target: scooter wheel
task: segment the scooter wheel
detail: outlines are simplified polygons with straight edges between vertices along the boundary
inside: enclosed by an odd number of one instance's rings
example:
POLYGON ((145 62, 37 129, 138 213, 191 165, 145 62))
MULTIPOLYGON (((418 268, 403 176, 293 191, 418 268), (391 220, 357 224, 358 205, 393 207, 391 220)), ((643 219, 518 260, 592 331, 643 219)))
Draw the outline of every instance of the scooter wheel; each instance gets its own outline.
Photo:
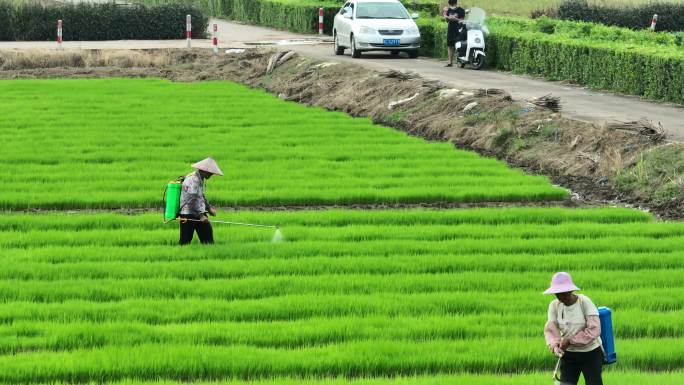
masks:
POLYGON ((483 55, 477 55, 473 60, 472 65, 473 69, 478 70, 482 69, 484 67, 485 61, 485 56, 483 55))

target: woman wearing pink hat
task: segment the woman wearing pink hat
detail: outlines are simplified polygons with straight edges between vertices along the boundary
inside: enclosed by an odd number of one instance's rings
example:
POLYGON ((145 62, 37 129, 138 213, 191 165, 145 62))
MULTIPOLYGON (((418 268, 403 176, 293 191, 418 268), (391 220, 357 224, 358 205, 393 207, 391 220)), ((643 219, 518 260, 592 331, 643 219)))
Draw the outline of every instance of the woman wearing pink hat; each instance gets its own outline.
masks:
POLYGON ((600 336, 601 330, 598 309, 588 297, 573 292, 581 289, 574 285, 570 275, 565 272, 559 272, 552 277, 551 285, 543 294, 554 294, 557 298, 551 302, 548 309, 548 320, 544 329, 544 333, 547 344, 552 353, 560 358, 561 384, 577 384, 580 374, 584 375, 586 385, 602 385, 602 374, 603 355, 600 336))

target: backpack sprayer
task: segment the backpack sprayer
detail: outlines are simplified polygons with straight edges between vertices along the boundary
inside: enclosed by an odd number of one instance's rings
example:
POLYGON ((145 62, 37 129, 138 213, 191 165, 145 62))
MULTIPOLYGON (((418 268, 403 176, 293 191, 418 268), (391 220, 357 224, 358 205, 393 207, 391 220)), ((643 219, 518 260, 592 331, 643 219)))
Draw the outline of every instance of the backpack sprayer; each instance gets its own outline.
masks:
MULTIPOLYGON (((185 218, 180 218, 180 201, 182 185, 182 178, 177 179, 179 180, 169 182, 166 186, 164 192, 164 224, 168 223, 174 220, 184 223, 189 221, 194 222, 202 222, 201 220, 185 218)), ((276 229, 272 238, 272 243, 280 242, 284 239, 278 226, 272 225, 265 225, 236 222, 212 220, 211 223, 216 223, 241 226, 261 228, 269 228, 276 229)))
POLYGON ((615 350, 615 346, 613 329, 612 318, 612 312, 610 308, 606 307, 598 307, 599 316, 600 320, 602 348, 604 355, 604 359, 603 364, 608 365, 613 364, 617 362, 617 354, 615 350))

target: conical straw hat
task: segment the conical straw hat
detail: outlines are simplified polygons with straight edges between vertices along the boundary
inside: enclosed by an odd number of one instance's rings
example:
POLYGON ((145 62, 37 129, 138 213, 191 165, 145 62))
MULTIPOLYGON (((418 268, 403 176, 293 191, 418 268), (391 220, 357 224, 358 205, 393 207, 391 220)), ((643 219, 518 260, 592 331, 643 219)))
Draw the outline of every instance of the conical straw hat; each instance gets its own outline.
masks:
POLYGON ((223 173, 214 159, 209 157, 201 161, 193 164, 191 166, 196 169, 214 174, 216 175, 223 176, 223 173))

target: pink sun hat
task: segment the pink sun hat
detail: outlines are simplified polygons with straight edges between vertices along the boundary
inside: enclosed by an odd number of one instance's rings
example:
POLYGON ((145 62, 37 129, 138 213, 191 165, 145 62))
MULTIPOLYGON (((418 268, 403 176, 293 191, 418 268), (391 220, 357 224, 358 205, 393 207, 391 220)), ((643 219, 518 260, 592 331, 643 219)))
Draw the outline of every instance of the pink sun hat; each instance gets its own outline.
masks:
POLYGON ((565 272, 557 272, 552 278, 550 286, 543 294, 553 294, 569 292, 580 290, 577 286, 575 286, 570 275, 565 272))

